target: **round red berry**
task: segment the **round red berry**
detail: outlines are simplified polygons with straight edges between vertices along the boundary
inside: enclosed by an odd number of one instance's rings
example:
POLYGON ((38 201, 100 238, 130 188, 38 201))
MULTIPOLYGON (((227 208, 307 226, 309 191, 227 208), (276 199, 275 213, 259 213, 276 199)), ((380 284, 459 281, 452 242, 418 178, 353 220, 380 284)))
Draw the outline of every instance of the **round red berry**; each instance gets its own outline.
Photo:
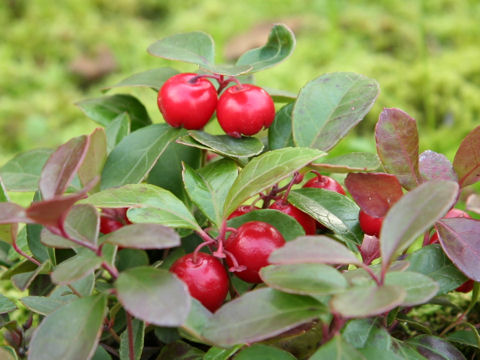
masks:
POLYGON ((212 116, 217 105, 217 93, 215 87, 209 80, 193 73, 182 73, 172 77, 165 82, 159 91, 157 100, 159 108, 166 122, 174 127, 183 127, 187 129, 194 130, 202 129, 207 123, 212 116))
POLYGON ((365 211, 360 210, 359 215, 359 220, 360 226, 364 233, 368 235, 379 237, 380 232, 384 218, 382 217, 377 217, 371 216, 364 212, 365 211))
POLYGON ((473 290, 474 282, 474 281, 470 279, 468 280, 457 288, 456 291, 464 293, 467 293, 473 290))
POLYGON ((243 205, 238 208, 228 216, 227 220, 246 214, 254 210, 258 210, 259 209, 257 206, 249 205, 243 205))
POLYGON ((124 223, 121 222, 112 218, 104 216, 100 216, 100 232, 103 234, 108 234, 117 230, 124 226, 124 223))
POLYGON ((128 219, 126 214, 129 208, 104 208, 100 217, 100 233, 107 234, 116 230, 117 230, 125 225, 132 223, 128 219))
POLYGON ((206 308, 213 312, 219 308, 223 303, 227 295, 229 282, 228 275, 225 269, 218 259, 209 254, 198 252, 196 256, 192 253, 184 256, 175 261, 169 270, 174 273, 187 285, 190 295, 201 302, 206 308))
POLYGON ((283 200, 278 200, 268 207, 268 208, 280 211, 294 218, 304 229, 306 235, 314 235, 316 232, 316 220, 311 217, 307 214, 301 211, 297 208, 287 202, 283 200))
POLYGON ((330 177, 322 175, 319 175, 311 179, 302 186, 305 188, 319 188, 327 190, 334 191, 343 195, 347 195, 341 184, 337 182, 337 181, 330 177))
MULTIPOLYGON (((471 216, 467 213, 466 212, 459 209, 454 208, 447 212, 447 214, 442 218, 471 218, 471 216)), ((439 240, 438 233, 435 231, 431 237, 430 236, 429 244, 439 243, 439 240)))
POLYGON ((217 118, 220 125, 227 134, 233 137, 239 138, 242 134, 249 136, 254 135, 264 128, 268 128, 272 123, 275 117, 275 109, 273 100, 267 92, 261 88, 257 86, 249 84, 243 84, 240 86, 232 86, 228 88, 223 92, 218 101, 217 112, 217 118))
MULTIPOLYGON (((240 266, 246 266, 245 270, 239 272, 235 272, 236 276, 245 281, 252 283, 262 283, 259 272, 262 267, 269 265, 268 258, 271 253, 276 249, 281 247, 285 244, 285 240, 280 232, 274 227, 267 223, 258 221, 246 222, 238 228, 236 232, 232 233, 228 238, 225 244, 225 249, 233 255, 240 266)), ((231 257, 227 255, 227 263, 231 268, 234 264, 231 257)))

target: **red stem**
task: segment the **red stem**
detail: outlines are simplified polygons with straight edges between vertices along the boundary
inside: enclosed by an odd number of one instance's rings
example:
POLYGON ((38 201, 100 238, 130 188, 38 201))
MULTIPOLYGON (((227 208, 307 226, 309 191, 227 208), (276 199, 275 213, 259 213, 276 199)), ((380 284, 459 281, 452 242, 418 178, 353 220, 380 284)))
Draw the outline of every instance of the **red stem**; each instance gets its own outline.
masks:
POLYGON ((41 266, 41 263, 21 250, 18 246, 16 242, 16 236, 15 239, 13 239, 12 245, 15 251, 19 254, 27 259, 38 266, 41 266))
MULTIPOLYGON (((379 287, 380 286, 383 284, 383 276, 382 279, 380 279, 378 278, 370 267, 365 264, 359 264, 359 266, 367 272, 372 278, 376 283, 379 287)), ((382 273, 383 275, 383 270, 382 273)))
POLYGON ((127 312, 126 311, 127 327, 128 338, 129 350, 129 359, 131 360, 135 360, 134 344, 133 333, 132 319, 131 315, 127 312))

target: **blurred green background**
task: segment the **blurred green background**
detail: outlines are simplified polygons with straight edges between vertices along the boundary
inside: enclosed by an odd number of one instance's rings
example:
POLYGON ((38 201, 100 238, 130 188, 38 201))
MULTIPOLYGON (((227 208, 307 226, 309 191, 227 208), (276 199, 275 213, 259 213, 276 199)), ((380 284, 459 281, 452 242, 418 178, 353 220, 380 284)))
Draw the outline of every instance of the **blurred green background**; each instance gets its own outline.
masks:
MULTIPOLYGON (((373 127, 383 106, 402 108, 419 121, 421 150, 429 148, 452 157, 460 141, 480 120, 480 0, 272 0, 266 1, 250 0, 236 1, 214 0, 65 0, 54 2, 47 0, 5 0, 0 2, 0 152, 0 165, 17 152, 38 147, 53 147, 74 136, 90 131, 96 126, 73 103, 81 99, 100 96, 102 87, 112 84, 134 73, 161 66, 178 66, 172 62, 152 57, 146 53, 147 46, 158 39, 174 33, 201 30, 212 34, 216 42, 218 62, 230 62, 243 51, 263 43, 272 23, 281 22, 290 26, 297 36, 297 47, 293 56, 279 66, 258 74, 255 81, 260 85, 288 90, 296 93, 308 81, 326 72, 339 71, 354 71, 376 79, 381 85, 381 94, 367 118, 339 147, 343 150, 374 150, 373 127)), ((156 95, 147 89, 120 89, 137 95, 144 103, 154 121, 162 121, 156 106, 156 95)), ((183 65, 180 70, 195 70, 193 66, 183 65)))

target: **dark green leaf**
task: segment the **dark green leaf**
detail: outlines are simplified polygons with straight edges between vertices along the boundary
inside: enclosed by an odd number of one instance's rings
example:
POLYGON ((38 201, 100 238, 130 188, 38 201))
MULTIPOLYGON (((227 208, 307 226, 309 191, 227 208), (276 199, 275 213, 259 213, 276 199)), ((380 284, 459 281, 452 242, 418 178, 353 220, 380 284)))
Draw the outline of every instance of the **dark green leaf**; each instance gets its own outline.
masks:
POLYGON ((236 360, 295 360, 296 358, 291 354, 278 348, 262 344, 255 344, 248 347, 238 353, 235 357, 236 360))
POLYGON ((277 229, 282 235, 287 242, 295 239, 300 236, 304 236, 305 232, 302 226, 292 217, 277 210, 269 209, 264 209, 260 210, 255 210, 241 216, 235 217, 228 221, 227 226, 237 228, 243 224, 250 221, 260 221, 268 223, 277 229))
POLYGON ((203 360, 227 360, 231 358, 242 346, 243 345, 238 345, 232 348, 226 349, 225 349, 213 346, 204 354, 203 360))
POLYGON ((111 356, 102 346, 98 346, 91 360, 112 360, 111 356))
POLYGON ((359 74, 338 72, 323 75, 309 82, 301 89, 293 110, 293 138, 297 146, 312 147, 326 151, 330 149, 347 134, 347 132, 363 119, 373 105, 379 92, 379 86, 377 82, 359 74))
MULTIPOLYGON (((105 130, 102 128, 96 128, 89 136, 89 143, 84 160, 78 170, 78 175, 81 183, 84 187, 97 177, 100 177, 107 155, 107 142, 105 130)), ((100 188, 98 183, 93 190, 95 193, 100 188)))
POLYGON ((249 292, 229 302, 216 311, 204 329, 203 335, 217 346, 228 347, 236 344, 256 342, 279 334, 317 317, 326 310, 324 306, 312 298, 298 295, 291 295, 267 288, 249 292))
POLYGON ((134 74, 122 80, 114 85, 105 87, 105 89, 108 89, 120 87, 148 87, 153 89, 158 92, 163 85, 166 80, 175 75, 178 74, 178 71, 172 68, 166 67, 157 68, 134 74))
POLYGON ((158 340, 165 344, 169 344, 176 341, 180 339, 180 335, 179 332, 177 328, 165 327, 155 327, 154 330, 155 335, 158 340))
POLYGON ((342 338, 341 335, 336 335, 335 337, 325 344, 322 345, 314 354, 309 360, 328 360, 332 359, 339 360, 368 360, 366 358, 342 338))
POLYGON ((406 341, 411 345, 415 346, 420 353, 421 354, 429 359, 442 360, 466 360, 463 354, 456 348, 448 342, 438 337, 423 335, 421 335, 406 341))
POLYGON ((243 54, 237 61, 236 65, 250 65, 254 67, 250 72, 254 72, 269 68, 279 63, 287 58, 293 51, 295 47, 295 38, 293 32, 283 24, 275 24, 271 30, 266 44, 259 48, 250 50, 243 54))
POLYGON ((453 163, 453 167, 458 177, 461 188, 462 187, 473 184, 479 180, 480 154, 479 146, 480 142, 480 126, 478 126, 470 132, 462 141, 455 155, 453 163))
POLYGON ((155 269, 150 267, 137 267, 121 272, 115 284, 118 294, 119 300, 127 311, 137 318, 158 326, 179 326, 184 323, 189 313, 191 301, 186 285, 175 276, 166 270, 155 269))
POLYGON ((101 266, 103 259, 88 249, 82 249, 78 254, 59 264, 51 274, 52 282, 61 285, 66 285, 85 277, 91 274, 101 266))
POLYGON ((261 279, 269 286, 284 292, 303 295, 328 295, 341 292, 347 287, 347 281, 337 270, 332 267, 322 264, 288 264, 286 265, 272 265, 262 268, 260 272, 261 279))
POLYGON ((363 235, 358 220, 359 206, 349 198, 336 192, 323 189, 313 188, 303 188, 291 191, 288 198, 289 202, 299 209, 308 214, 336 234, 351 247, 361 243, 363 239, 363 235))
POLYGON ((47 273, 50 269, 50 263, 47 261, 39 266, 35 269, 33 271, 18 273, 12 276, 11 280, 13 284, 21 291, 25 291, 32 283, 41 273, 47 273))
POLYGON ((145 266, 149 264, 149 260, 148 255, 145 251, 141 250, 133 249, 123 249, 118 252, 116 259, 115 264, 117 268, 120 272, 127 269, 141 266, 145 266))
POLYGON ((46 247, 41 243, 41 234, 43 227, 37 224, 27 224, 26 227, 27 240, 29 248, 36 259, 43 263, 48 260, 53 256, 53 251, 46 247))
POLYGON ((141 129, 125 137, 112 151, 108 157, 103 170, 101 184, 102 189, 119 186, 127 184, 133 184, 141 182, 148 174, 160 156, 167 147, 169 143, 177 138, 181 130, 173 128, 166 124, 154 124, 141 129))
POLYGON ((8 298, 0 294, 0 314, 4 314, 12 311, 16 309, 17 308, 14 302, 13 302, 8 298))
POLYGON ((415 240, 420 235, 428 229, 451 208, 456 199, 458 191, 458 184, 454 182, 437 180, 439 181, 430 181, 422 184, 413 190, 407 193, 397 202, 391 208, 384 219, 382 226, 380 237, 381 251, 383 263, 383 267, 387 268, 390 263, 394 260, 396 255, 402 252, 410 246, 415 240))
POLYGON ((90 118, 102 126, 106 126, 123 113, 127 113, 131 121, 131 129, 134 131, 152 123, 145 108, 142 103, 140 103, 138 99, 130 95, 122 94, 117 94, 112 96, 105 96, 98 98, 88 99, 81 101, 76 104, 90 118))
POLYGON ((204 354, 201 350, 190 345, 182 341, 178 341, 167 345, 163 347, 159 355, 155 360, 169 360, 173 359, 178 360, 202 360, 204 354))
POLYGON ((355 152, 334 157, 322 159, 322 163, 314 163, 309 166, 320 171, 325 171, 333 173, 344 173, 362 171, 376 171, 381 165, 378 156, 375 154, 359 152, 355 152))
POLYGON ((19 154, 5 164, 0 169, 0 175, 8 191, 34 191, 38 189, 38 184, 43 166, 53 152, 53 149, 36 149, 19 154))
POLYGON ((386 285, 394 285, 402 288, 408 293, 401 305, 404 306, 412 306, 421 304, 426 302, 435 296, 438 292, 439 286, 436 282, 427 276, 419 273, 409 271, 401 272, 392 271, 386 274, 385 281, 386 285))
POLYGON ((268 141, 269 149, 272 150, 278 149, 286 147, 294 147, 292 129, 292 118, 293 102, 284 106, 276 113, 274 121, 268 130, 268 141))
POLYGON ((180 237, 173 229, 159 224, 131 224, 123 227, 103 237, 101 241, 128 248, 147 249, 163 249, 178 246, 180 245, 180 237))
POLYGON ((130 119, 127 113, 121 113, 115 118, 107 125, 105 126, 105 130, 107 141, 107 153, 110 153, 116 146, 116 145, 120 143, 122 139, 130 134, 130 119))
POLYGON ((133 344, 135 357, 132 359, 129 356, 129 351, 128 328, 121 334, 120 340, 121 339, 119 352, 120 356, 120 360, 136 360, 140 360, 144 346, 145 326, 145 322, 135 319, 132 320, 133 344))
POLYGON ((54 359, 71 360, 84 360, 90 358, 94 353, 102 330, 102 326, 106 310, 106 298, 102 295, 84 297, 67 304, 52 313, 44 319, 34 333, 29 348, 29 360, 50 360, 54 359))
POLYGON ((343 339, 350 344, 356 348, 363 348, 365 345, 371 333, 375 328, 374 322, 368 319, 353 319, 347 323, 343 330, 342 335, 343 339))
POLYGON ((480 348, 480 343, 479 345, 478 339, 474 332, 469 330, 461 330, 453 332, 448 335, 447 335, 446 339, 450 341, 466 345, 478 348, 480 348))
POLYGON ((59 298, 48 297, 40 296, 28 296, 20 299, 20 301, 30 310, 36 313, 43 315, 47 315, 51 313, 67 303, 69 301, 65 301, 59 298))

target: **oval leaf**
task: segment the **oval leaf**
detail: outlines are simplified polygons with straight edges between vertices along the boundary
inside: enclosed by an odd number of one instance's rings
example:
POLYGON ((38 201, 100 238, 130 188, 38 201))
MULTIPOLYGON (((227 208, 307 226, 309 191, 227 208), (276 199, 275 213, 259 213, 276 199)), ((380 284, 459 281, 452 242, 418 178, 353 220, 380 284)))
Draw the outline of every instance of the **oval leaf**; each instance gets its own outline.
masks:
POLYGON ((203 335, 218 346, 227 347, 237 344, 256 342, 279 334, 317 317, 326 310, 323 305, 310 297, 288 294, 267 288, 249 292, 229 302, 216 311, 204 329, 203 335))
POLYGON ((480 126, 478 126, 465 137, 461 143, 455 155, 453 163, 453 167, 458 177, 461 188, 462 187, 473 184, 480 179, 480 126))
POLYGON ((103 259, 87 249, 82 249, 83 251, 76 255, 59 264, 52 273, 51 276, 52 282, 59 285, 66 285, 83 278, 91 274, 102 265, 103 259))
POLYGON ((378 156, 375 154, 359 152, 355 152, 330 158, 322 159, 322 163, 314 163, 310 165, 310 167, 320 171, 325 171, 333 173, 344 173, 360 171, 376 171, 381 165, 378 156))
POLYGON ((415 241, 416 237, 420 235, 427 230, 451 208, 455 202, 459 188, 457 183, 449 181, 438 180, 424 183, 403 196, 390 210, 385 217, 382 226, 380 237, 381 251, 384 269, 394 260, 396 255, 402 252, 406 249, 415 241))
POLYGON ((404 112, 398 109, 393 108, 391 109, 384 109, 381 113, 375 129, 375 136, 378 155, 386 171, 395 175, 403 186, 407 189, 413 189, 422 182, 419 170, 418 156, 419 152, 418 134, 416 121, 404 112))
POLYGON ((13 302, 8 298, 0 294, 0 314, 4 314, 12 311, 16 309, 17 308, 14 302, 13 302))
POLYGON ((385 281, 386 285, 394 285, 403 288, 407 294, 401 305, 404 306, 412 306, 425 303, 436 295, 439 289, 439 285, 432 279, 422 274, 409 271, 403 272, 390 272, 386 274, 385 281))
POLYGON ((28 296, 21 299, 20 300, 28 309, 36 313, 43 315, 47 315, 51 313, 67 303, 66 301, 56 298, 40 296, 28 296))
POLYGON ((338 72, 323 75, 307 83, 300 91, 293 112, 293 138, 298 147, 312 147, 326 151, 330 149, 347 134, 350 129, 360 122, 374 104, 379 92, 379 86, 377 82, 359 74, 338 72))
POLYGON ((102 237, 102 241, 126 248, 149 249, 164 249, 174 247, 180 245, 180 237, 173 229, 159 224, 131 224, 133 225, 124 226, 117 230, 102 237))
POLYGON ((415 346, 419 352, 421 354, 429 359, 448 360, 466 360, 463 354, 456 348, 448 342, 438 337, 423 335, 421 335, 406 341, 411 345, 415 346))
POLYGON ((309 360, 325 360, 329 359, 342 360, 368 360, 353 347, 343 339, 341 335, 335 335, 333 339, 322 345, 313 355, 309 360))
POLYGON ((116 281, 115 286, 117 290, 119 300, 128 312, 139 319, 158 326, 179 326, 184 323, 188 315, 191 304, 191 299, 185 284, 168 271, 146 267, 136 267, 128 270, 121 273, 116 281))
POLYGON ((403 195, 402 187, 395 175, 380 173, 349 173, 345 180, 345 185, 355 201, 363 211, 372 216, 377 217, 384 217, 392 205, 400 199, 403 195))
POLYGON ((241 351, 235 356, 235 360, 296 360, 296 358, 291 354, 278 348, 262 344, 255 344, 248 347, 241 351))
POLYGON ((269 149, 272 150, 279 149, 287 147, 294 147, 292 129, 292 120, 293 102, 284 106, 276 113, 274 121, 268 130, 268 141, 269 149))
POLYGON ((179 73, 178 71, 172 68, 166 67, 157 68, 134 74, 125 79, 122 80, 114 85, 105 87, 104 89, 108 89, 120 87, 148 87, 153 89, 158 92, 165 82, 171 77, 179 73))
MULTIPOLYGON (((96 128, 89 136, 88 146, 85 158, 78 170, 78 175, 81 183, 84 187, 97 177, 100 177, 107 155, 107 142, 105 130, 102 128, 96 128)), ((93 190, 98 191, 98 187, 93 190)))
POLYGON ((325 154, 324 152, 313 149, 299 148, 284 148, 267 152, 251 160, 242 170, 230 190, 225 201, 224 214, 229 215, 240 205, 246 200, 289 176, 293 172, 302 168, 311 162, 325 154))
POLYGON ((105 296, 101 295, 84 297, 69 303, 52 313, 44 319, 34 333, 29 348, 28 360, 50 360, 54 359, 71 360, 82 360, 89 359, 95 351, 102 329, 103 320, 106 313, 106 306, 107 300, 105 296))
POLYGON ((419 172, 423 179, 427 180, 444 180, 457 181, 458 179, 453 167, 452 163, 443 155, 430 150, 427 150, 420 154, 419 161, 419 172))

